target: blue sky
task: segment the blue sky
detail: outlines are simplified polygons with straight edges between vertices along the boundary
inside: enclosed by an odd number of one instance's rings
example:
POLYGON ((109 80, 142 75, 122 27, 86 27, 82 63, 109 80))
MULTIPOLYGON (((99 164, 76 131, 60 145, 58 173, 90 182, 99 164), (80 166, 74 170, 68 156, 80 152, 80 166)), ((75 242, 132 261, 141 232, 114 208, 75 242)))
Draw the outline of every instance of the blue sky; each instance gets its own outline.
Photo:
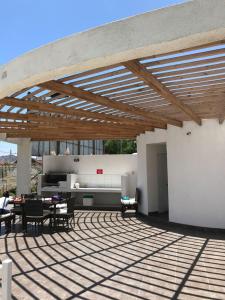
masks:
MULTIPOLYGON (((0 1, 0 46, 0 64, 3 64, 12 59, 32 49, 68 35, 95 27, 99 25, 148 11, 179 3, 186 2, 181 0, 90 0, 23 0, 11 0, 3 1, 0 1)), ((7 153, 11 150, 16 153, 16 146, 11 144, 0 142, 0 155, 7 153)))

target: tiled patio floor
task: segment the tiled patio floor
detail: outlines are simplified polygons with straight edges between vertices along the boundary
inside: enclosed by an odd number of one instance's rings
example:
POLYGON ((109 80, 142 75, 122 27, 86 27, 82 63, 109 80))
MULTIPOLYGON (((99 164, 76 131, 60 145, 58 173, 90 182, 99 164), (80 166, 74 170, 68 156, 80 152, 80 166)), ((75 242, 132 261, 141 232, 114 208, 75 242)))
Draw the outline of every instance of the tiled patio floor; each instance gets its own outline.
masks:
POLYGON ((13 260, 13 299, 95 299, 99 300, 106 299, 225 299, 225 236, 222 232, 219 236, 209 236, 205 233, 196 235, 190 232, 173 229, 166 225, 158 227, 132 216, 122 219, 120 212, 81 212, 76 212, 76 227, 69 232, 59 232, 52 234, 46 233, 36 236, 30 234, 26 236, 21 233, 11 233, 0 237, 1 260, 7 256, 13 260))

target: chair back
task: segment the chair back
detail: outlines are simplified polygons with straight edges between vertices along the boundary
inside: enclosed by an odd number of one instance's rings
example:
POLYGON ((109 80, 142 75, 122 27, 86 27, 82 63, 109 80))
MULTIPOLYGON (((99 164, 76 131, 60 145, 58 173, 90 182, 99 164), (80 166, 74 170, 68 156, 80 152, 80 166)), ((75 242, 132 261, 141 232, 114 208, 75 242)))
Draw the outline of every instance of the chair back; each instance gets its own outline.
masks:
POLYGON ((59 192, 58 195, 60 195, 63 199, 67 199, 71 197, 71 193, 69 192, 59 192))
POLYGON ((141 199, 141 192, 139 188, 136 188, 135 199, 136 202, 139 203, 140 203, 141 199))
POLYGON ((42 200, 38 200, 34 201, 34 200, 27 199, 25 202, 24 207, 24 212, 26 216, 43 216, 43 205, 42 200))
POLYGON ((35 200, 37 199, 37 194, 35 193, 32 193, 28 194, 21 194, 21 198, 24 198, 26 201, 26 199, 35 200))
POLYGON ((75 200, 74 202, 75 198, 68 198, 67 201, 67 213, 73 213, 75 208, 75 200))

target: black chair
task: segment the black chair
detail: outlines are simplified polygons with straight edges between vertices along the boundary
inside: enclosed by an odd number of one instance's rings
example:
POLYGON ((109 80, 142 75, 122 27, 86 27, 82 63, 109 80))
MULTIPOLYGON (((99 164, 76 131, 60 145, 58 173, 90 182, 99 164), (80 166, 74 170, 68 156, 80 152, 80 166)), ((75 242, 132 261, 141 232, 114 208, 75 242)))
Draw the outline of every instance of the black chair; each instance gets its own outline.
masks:
POLYGON ((69 224, 73 222, 74 227, 75 225, 75 217, 74 213, 75 207, 75 198, 68 198, 66 202, 67 203, 67 207, 61 209, 57 209, 55 214, 54 216, 52 215, 56 220, 56 223, 57 225, 62 224, 64 228, 66 224, 67 228, 69 228, 69 224))
POLYGON ((59 192, 58 194, 64 199, 68 199, 71 198, 71 192, 59 192))
POLYGON ((16 215, 21 217, 23 214, 23 208, 21 204, 22 203, 15 203, 14 201, 13 208, 10 209, 10 212, 16 215))
POLYGON ((141 193, 139 188, 136 188, 135 197, 136 198, 132 198, 128 200, 125 200, 121 199, 121 211, 123 216, 126 210, 131 210, 131 209, 136 211, 137 214, 138 210, 138 205, 140 202, 140 197, 141 193))
POLYGON ((24 200, 28 199, 33 200, 37 200, 37 196, 38 198, 37 193, 31 193, 29 194, 21 194, 21 198, 26 199, 24 200))
POLYGON ((26 200, 24 206, 24 217, 23 215, 24 221, 24 225, 27 232, 27 223, 33 223, 35 224, 35 228, 41 224, 41 228, 43 229, 43 225, 45 220, 48 218, 50 218, 50 214, 48 211, 44 211, 43 206, 42 200, 32 200, 28 199, 30 200, 26 200))
POLYGON ((5 231, 6 233, 10 232, 12 223, 12 220, 14 224, 15 222, 15 214, 13 213, 7 213, 5 214, 0 214, 0 234, 1 232, 1 223, 4 222, 5 224, 5 231))

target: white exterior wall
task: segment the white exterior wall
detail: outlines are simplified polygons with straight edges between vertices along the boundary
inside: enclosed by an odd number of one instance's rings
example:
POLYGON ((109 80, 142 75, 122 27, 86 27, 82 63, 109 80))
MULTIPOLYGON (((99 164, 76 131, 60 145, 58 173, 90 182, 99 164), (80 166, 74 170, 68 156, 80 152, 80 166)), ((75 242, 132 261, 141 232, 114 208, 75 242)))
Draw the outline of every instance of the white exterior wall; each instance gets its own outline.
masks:
POLYGON ((170 126, 168 130, 168 144, 167 144, 169 184, 169 211, 170 221, 187 224, 208 227, 221 228, 225 228, 225 124, 220 125, 217 120, 208 120, 203 122, 203 126, 199 126, 192 122, 185 122, 183 128, 178 128, 170 126), (192 132, 188 136, 187 132, 192 132))
POLYGON ((143 202, 141 210, 145 215, 152 210, 148 203, 147 166, 146 149, 146 145, 157 143, 166 142, 167 146, 168 173, 169 203, 169 220, 172 222, 206 227, 219 228, 225 228, 225 124, 220 125, 217 120, 203 120, 203 125, 199 126, 193 122, 184 122, 183 128, 169 126, 167 130, 157 130, 154 132, 145 134, 138 137, 138 186, 142 189, 143 195, 143 202), (188 131, 192 134, 187 135, 188 131))
POLYGON ((17 195, 26 194, 30 193, 31 191, 31 144, 30 139, 18 139, 17 142, 17 174, 16 181, 17 185, 16 190, 17 195))

